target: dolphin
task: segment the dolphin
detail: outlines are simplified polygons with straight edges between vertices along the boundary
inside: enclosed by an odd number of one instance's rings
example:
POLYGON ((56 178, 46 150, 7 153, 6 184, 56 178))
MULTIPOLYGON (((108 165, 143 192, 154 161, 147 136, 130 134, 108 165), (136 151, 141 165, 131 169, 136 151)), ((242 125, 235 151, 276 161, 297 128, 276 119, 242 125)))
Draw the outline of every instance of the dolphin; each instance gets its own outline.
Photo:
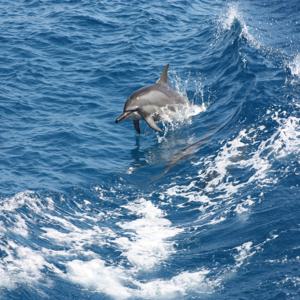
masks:
POLYGON ((176 105, 181 104, 187 104, 187 99, 170 87, 168 80, 168 74, 169 64, 164 66, 164 67, 160 77, 156 83, 152 85, 140 88, 132 94, 130 96, 125 103, 124 107, 123 112, 115 121, 117 123, 121 122, 122 120, 129 119, 133 120, 134 127, 137 133, 140 134, 140 126, 139 121, 144 119, 148 126, 156 131, 161 132, 162 130, 155 122, 160 120, 160 116, 162 112, 162 108, 166 107, 171 110, 174 110, 176 105))

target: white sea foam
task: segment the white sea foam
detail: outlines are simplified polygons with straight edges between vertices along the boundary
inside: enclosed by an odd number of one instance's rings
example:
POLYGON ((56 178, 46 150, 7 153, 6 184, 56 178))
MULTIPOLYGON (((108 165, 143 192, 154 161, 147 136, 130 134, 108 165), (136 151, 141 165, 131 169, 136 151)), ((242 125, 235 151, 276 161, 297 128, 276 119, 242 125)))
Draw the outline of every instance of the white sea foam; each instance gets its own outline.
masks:
POLYGON ((33 192, 29 191, 24 191, 19 193, 18 193, 12 197, 3 199, 0 203, 0 212, 10 212, 14 211, 19 208, 24 206, 28 207, 32 211, 36 213, 41 213, 43 209, 48 209, 53 210, 54 208, 54 204, 53 200, 49 197, 46 197, 44 202, 33 192))
POLYGON ((248 212, 249 212, 250 207, 254 205, 255 203, 254 199, 253 201, 249 196, 246 200, 241 203, 237 204, 234 210, 237 214, 244 214, 248 212))
POLYGON ((268 171, 271 167, 270 162, 262 155, 264 148, 263 146, 259 147, 257 151, 249 154, 245 154, 250 143, 251 145, 256 134, 254 130, 250 129, 251 130, 241 130, 237 137, 229 141, 223 146, 215 157, 210 157, 204 161, 204 167, 200 168, 199 173, 199 177, 202 181, 207 182, 206 186, 202 189, 202 193, 208 195, 212 193, 221 193, 223 199, 226 200, 232 201, 232 196, 244 187, 254 182, 258 182, 262 185, 269 183, 268 171), (232 168, 238 168, 251 169, 255 171, 248 179, 247 181, 239 182, 233 180, 229 170, 232 168), (211 178, 208 181, 207 178, 211 178))
POLYGON ((160 198, 163 199, 168 199, 169 197, 178 196, 184 197, 189 202, 198 202, 203 203, 206 205, 213 205, 210 198, 202 193, 198 191, 198 189, 196 186, 196 180, 193 181, 192 181, 187 185, 175 185, 168 188, 164 192, 160 194, 160 198))
POLYGON ((40 227, 43 231, 41 237, 53 243, 64 246, 65 250, 54 251, 43 249, 43 253, 50 255, 61 255, 66 256, 83 255, 86 257, 95 257, 96 253, 86 249, 92 245, 102 246, 107 244, 109 239, 115 238, 116 234, 109 228, 101 227, 96 223, 104 216, 96 214, 94 217, 90 217, 88 213, 84 212, 76 212, 72 215, 62 217, 46 213, 44 217, 48 224, 55 224, 56 228, 46 226, 40 227), (85 227, 75 224, 78 220, 85 223, 85 227))
MULTIPOLYGON (((43 226, 39 227, 43 232, 42 237, 52 244, 63 246, 63 250, 52 250, 51 247, 34 250, 9 240, 7 246, 0 245, 2 251, 6 253, 5 257, 1 258, 0 271, 0 288, 15 288, 19 283, 33 286, 47 280, 44 270, 49 270, 70 281, 90 290, 103 293, 115 299, 125 299, 135 297, 151 298, 151 294, 160 295, 164 298, 174 295, 182 295, 187 291, 200 289, 205 292, 211 289, 211 283, 202 270, 194 273, 182 272, 170 279, 155 279, 149 282, 141 282, 135 279, 137 269, 146 272, 167 260, 174 251, 174 243, 171 239, 183 230, 174 226, 167 218, 163 210, 154 205, 151 201, 140 199, 130 203, 123 207, 124 213, 131 215, 135 220, 118 223, 122 230, 122 235, 117 237, 111 230, 99 227, 93 218, 88 218, 83 211, 68 215, 60 216, 53 211, 53 203, 48 199, 44 201, 31 192, 24 192, 4 200, 1 204, 0 212, 7 215, 14 214, 15 224, 10 230, 25 237, 30 233, 26 222, 32 222, 15 211, 21 207, 27 207, 34 213, 40 213, 43 226), (115 241, 122 251, 124 257, 133 265, 125 270, 122 266, 115 266, 103 261, 93 250, 86 250, 92 245, 103 246, 107 237, 115 241), (65 274, 60 269, 49 263, 47 259, 54 258, 67 267, 65 274), (79 227, 75 221, 75 214, 77 219, 86 220, 85 228, 79 227), (76 259, 80 254, 82 260, 76 259)), ((0 233, 5 234, 4 228, 0 233)))
MULTIPOLYGON (((90 227, 82 230, 67 218, 45 215, 45 221, 52 222, 57 226, 61 225, 65 230, 54 229, 50 227, 43 227, 44 232, 43 237, 60 245, 64 246, 64 250, 55 251, 48 248, 43 248, 39 252, 12 242, 2 250, 9 254, 1 261, 0 274, 0 287, 14 288, 16 284, 23 284, 33 285, 46 279, 43 272, 44 268, 50 270, 63 278, 92 291, 104 294, 115 299, 141 298, 146 299, 175 299, 182 298, 189 293, 200 294, 212 293, 221 286, 231 272, 236 272, 263 244, 254 246, 252 242, 247 242, 233 249, 235 262, 233 268, 226 268, 217 275, 213 275, 209 269, 203 267, 193 272, 181 272, 170 278, 153 278, 148 281, 140 281, 137 276, 137 271, 152 272, 152 268, 165 262, 174 251, 174 243, 172 239, 183 230, 176 227, 168 220, 164 211, 148 200, 141 198, 122 207, 123 213, 129 215, 134 220, 118 223, 122 230, 121 236, 117 236, 99 227, 90 227), (106 262, 94 252, 84 250, 86 245, 101 245, 107 234, 121 248, 124 257, 130 262, 131 266, 116 265, 111 262, 106 262), (48 257, 60 256, 60 263, 65 265, 66 269, 65 273, 47 262, 48 257), (79 254, 82 259, 77 259, 79 254)), ((190 188, 195 187, 195 184, 190 184, 190 188)))
POLYGON ((295 155, 299 158, 300 150, 300 123, 299 118, 292 116, 287 116, 283 113, 284 117, 279 117, 277 112, 273 115, 269 114, 270 118, 277 122, 277 128, 274 133, 263 139, 267 132, 265 126, 257 126, 257 128, 242 129, 237 136, 225 143, 215 155, 201 157, 199 161, 192 164, 199 169, 198 176, 187 184, 183 185, 176 184, 161 192, 160 198, 170 202, 175 196, 184 198, 186 201, 199 202, 199 220, 204 224, 213 225, 226 220, 228 214, 234 211, 242 220, 250 209, 256 202, 261 200, 261 195, 254 197, 246 196, 243 201, 235 203, 236 195, 245 192, 250 188, 254 186, 262 188, 269 186, 276 183, 278 178, 273 172, 273 165, 274 161, 283 160, 290 155, 295 155), (241 180, 236 179, 234 173, 230 170, 237 170, 241 173, 249 175, 241 180))
POLYGON ((66 264, 67 269, 66 278, 73 282, 82 286, 88 289, 99 292, 104 293, 116 299, 127 299, 130 295, 130 290, 124 286, 123 282, 126 282, 128 277, 123 269, 117 267, 107 266, 106 267, 105 262, 97 258, 92 260, 86 261, 75 260, 71 261, 66 264))
POLYGON ((169 279, 157 279, 142 283, 135 280, 135 284, 139 287, 139 290, 131 291, 131 294, 140 298, 147 299, 180 299, 190 292, 197 294, 209 294, 220 288, 225 280, 232 276, 255 255, 258 251, 262 251, 263 245, 278 237, 276 236, 272 236, 261 243, 256 245, 251 241, 246 242, 232 249, 234 260, 235 261, 233 265, 219 270, 218 275, 212 275, 210 270, 205 268, 195 272, 183 272, 169 279))
POLYGON ((136 280, 136 271, 148 272, 154 267, 166 260, 174 250, 172 241, 169 240, 181 231, 179 228, 173 227, 170 221, 166 217, 164 212, 150 201, 142 198, 122 207, 130 214, 136 217, 134 220, 117 224, 123 229, 122 236, 116 239, 115 242, 123 251, 123 255, 131 263, 132 267, 126 268, 118 266, 109 265, 98 257, 91 260, 84 261, 76 259, 66 263, 67 273, 66 271, 65 278, 90 290, 103 293, 115 299, 141 298, 144 299, 176 299, 185 295, 189 292, 202 293, 212 293, 221 283, 220 278, 211 278, 208 270, 204 268, 195 272, 183 272, 168 279, 162 278, 153 279, 147 282, 136 280))
POLYGON ((108 228, 102 228, 98 226, 97 222, 103 218, 103 214, 97 212, 91 216, 85 211, 81 212, 85 205, 90 205, 87 201, 78 204, 78 209, 73 214, 60 216, 54 209, 54 203, 52 199, 48 197, 42 198, 30 191, 25 191, 1 200, 0 207, 0 216, 4 216, 7 221, 11 223, 11 226, 7 226, 0 230, 0 236, 6 243, 0 244, 0 250, 6 254, 0 258, 0 287, 9 288, 15 288, 18 284, 34 285, 48 280, 44 275, 44 270, 47 269, 61 276, 64 274, 61 270, 48 262, 48 258, 56 256, 66 261, 79 255, 86 257, 96 257, 95 252, 86 249, 93 245, 102 246, 107 242, 107 238, 115 237, 114 233, 108 228), (30 233, 29 224, 35 225, 36 215, 39 215, 39 227, 43 232, 40 237, 53 244, 63 246, 64 250, 55 250, 48 248, 33 249, 26 247, 17 238, 15 241, 8 239, 7 232, 27 238, 30 233), (28 214, 24 214, 18 209, 25 208, 30 212, 28 214), (81 221, 86 223, 83 228, 77 223, 81 221))
POLYGON ((45 238, 55 241, 58 244, 68 246, 72 252, 78 253, 82 251, 89 245, 105 245, 105 238, 109 233, 96 226, 89 229, 82 229, 75 227, 75 229, 71 231, 60 231, 53 228, 41 228, 46 232, 41 235, 45 238))
POLYGON ((42 270, 46 267, 50 267, 50 264, 48 264, 41 254, 27 247, 17 245, 14 241, 9 241, 7 247, 0 246, 0 249, 5 252, 7 256, 2 259, 0 269, 0 288, 14 288, 17 284, 24 283, 29 285, 33 285, 43 278, 42 270))
POLYGON ((262 242, 255 245, 252 241, 250 241, 246 242, 239 246, 238 246, 233 249, 234 253, 235 264, 231 270, 235 271, 243 265, 248 262, 250 258, 258 252, 259 252, 263 251, 263 247, 268 243, 279 237, 275 234, 271 234, 270 237, 266 238, 267 239, 262 242))
POLYGON ((147 270, 156 266, 167 259, 174 250, 173 247, 173 243, 170 239, 182 231, 181 229, 172 226, 171 222, 164 216, 164 212, 160 209, 152 204, 153 203, 142 198, 125 206, 128 211, 135 214, 138 218, 129 222, 117 223, 121 228, 125 230, 124 236, 120 237, 115 240, 115 243, 119 245, 123 252, 123 254, 134 267, 138 270, 147 270))
POLYGON ((106 294, 115 299, 139 298, 146 299, 177 299, 183 297, 189 292, 193 292, 199 294, 206 294, 211 293, 222 284, 222 278, 210 278, 210 272, 207 268, 194 272, 182 272, 169 279, 156 279, 146 282, 138 281, 133 277, 133 273, 120 267, 110 266, 106 265, 104 261, 100 259, 94 259, 87 261, 74 260, 67 263, 67 271, 65 278, 90 290, 100 292, 106 294))
POLYGON ((300 119, 296 117, 292 116, 285 118, 279 118, 277 114, 272 118, 277 121, 279 125, 278 129, 275 134, 271 137, 272 145, 274 151, 277 158, 283 158, 290 154, 300 155, 300 119))
POLYGON ((98 258, 87 261, 75 260, 71 261, 66 264, 67 271, 64 277, 69 280, 90 290, 103 293, 115 299, 141 298, 144 299, 177 299, 183 297, 189 292, 193 292, 199 294, 203 293, 207 294, 212 292, 221 285, 221 278, 209 278, 210 270, 204 269, 194 272, 182 272, 169 279, 156 279, 145 282, 139 281, 134 278, 132 273, 120 267, 106 265, 104 261, 98 258))
POLYGON ((234 165, 240 165, 244 158, 243 153, 246 145, 243 140, 247 134, 245 130, 242 130, 237 137, 228 142, 221 148, 216 157, 210 159, 205 162, 206 165, 204 169, 200 169, 198 177, 205 181, 207 177, 211 177, 211 174, 215 174, 205 187, 205 192, 210 193, 218 190, 223 192, 227 198, 236 193, 241 186, 229 181, 228 180, 228 169, 234 165))
POLYGON ((243 265, 246 260, 255 254, 255 250, 253 248, 253 242, 249 241, 244 243, 240 246, 238 246, 235 248, 237 252, 234 256, 235 262, 236 262, 235 267, 235 268, 239 268, 242 264, 243 265))
POLYGON ((23 219, 21 215, 16 215, 15 218, 15 224, 13 228, 12 229, 13 232, 20 235, 24 237, 27 237, 28 235, 28 227, 24 218, 23 219))
MULTIPOLYGON (((153 299, 182 298, 188 293, 210 293, 221 286, 222 282, 246 263, 256 253, 262 249, 264 244, 278 236, 274 236, 255 246, 250 240, 232 249, 234 264, 218 271, 218 275, 213 275, 211 271, 201 266, 194 272, 180 272, 169 278, 155 277, 148 281, 139 281, 137 274, 151 272, 166 262, 175 251, 174 243, 175 237, 183 230, 172 224, 163 210, 148 200, 142 198, 128 203, 116 212, 128 215, 130 219, 116 224, 123 230, 117 233, 99 226, 98 221, 103 219, 103 214, 95 217, 83 211, 85 205, 89 206, 88 200, 77 206, 79 210, 62 218, 53 211, 53 202, 50 198, 43 201, 32 192, 24 192, 2 201, 0 205, 0 214, 14 214, 18 208, 25 206, 42 215, 42 237, 51 243, 63 246, 63 250, 55 250, 44 248, 38 251, 10 242, 8 247, 0 246, 7 256, 1 259, 0 272, 0 287, 13 287, 19 283, 32 284, 44 280, 43 269, 49 269, 70 281, 90 290, 100 292, 116 299, 138 298, 153 299), (90 250, 92 245, 103 246, 109 237, 109 244, 120 248, 123 257, 122 264, 116 265, 103 260, 97 253, 90 250), (66 274, 48 263, 48 257, 60 257, 60 264, 66 265, 66 274), (83 229, 76 221, 86 222, 83 229)), ((299 154, 299 120, 295 117, 279 118, 276 114, 272 117, 279 126, 272 135, 262 140, 266 128, 244 129, 235 137, 225 142, 216 154, 201 158, 195 166, 199 166, 198 176, 185 185, 173 185, 159 196, 166 202, 178 195, 189 201, 198 202, 200 215, 205 225, 213 226, 225 220, 228 214, 234 211, 237 215, 246 214, 255 203, 255 198, 247 197, 238 203, 234 203, 234 195, 243 189, 247 190, 250 184, 268 185, 275 180, 269 173, 272 168, 273 159, 282 159, 291 154, 299 154), (241 168, 252 171, 248 178, 241 182, 232 179, 231 168, 241 168), (204 183, 201 189, 198 185, 199 180, 204 183)), ((25 237, 29 234, 28 219, 17 213, 15 225, 7 229, 25 237)), ((105 193, 101 190, 99 194, 103 198, 105 193)), ((5 234, 6 230, 2 229, 0 233, 5 234)))
MULTIPOLYGON (((14 288, 19 284, 34 285, 43 279, 43 269, 47 268, 54 270, 54 266, 48 263, 40 252, 25 246, 18 243, 18 239, 14 240, 7 239, 7 234, 6 234, 0 238, 6 242, 0 245, 0 250, 4 252, 5 256, 1 257, 0 262, 0 287, 5 288, 14 288)), ((43 199, 39 197, 34 193, 30 191, 25 191, 16 194, 14 196, 1 199, 0 206, 0 216, 4 216, 9 225, 4 229, 0 230, 3 234, 8 232, 13 235, 18 235, 24 238, 28 237, 30 233, 28 225, 28 222, 32 222, 32 214, 39 214, 42 215, 47 211, 52 211, 54 207, 53 199, 47 197, 43 199), (27 215, 17 211, 21 208, 26 208, 32 213, 27 215)))
POLYGON ((226 217, 221 215, 222 216, 218 216, 210 220, 207 224, 210 225, 214 225, 222 222, 226 220, 226 217))
POLYGON ((218 279, 210 279, 208 275, 209 275, 209 270, 205 269, 195 272, 183 272, 175 276, 168 280, 164 279, 158 279, 154 280, 144 283, 138 283, 140 290, 136 292, 137 296, 144 299, 180 299, 185 296, 188 292, 203 293, 211 293, 220 285, 221 281, 218 279))

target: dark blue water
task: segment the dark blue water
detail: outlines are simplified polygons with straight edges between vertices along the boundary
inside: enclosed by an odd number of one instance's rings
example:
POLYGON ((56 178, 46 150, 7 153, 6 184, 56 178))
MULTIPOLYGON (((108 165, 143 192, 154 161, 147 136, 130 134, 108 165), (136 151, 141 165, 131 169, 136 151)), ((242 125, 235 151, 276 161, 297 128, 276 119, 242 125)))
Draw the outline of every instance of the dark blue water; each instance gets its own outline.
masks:
POLYGON ((212 1, 32 1, 0 1, 0 121, 0 299, 299 299, 300 289, 300 219, 299 204, 300 196, 300 1, 244 1, 238 2, 212 1), (136 135, 130 121, 115 125, 114 120, 121 112, 126 98, 136 89, 156 81, 165 63, 170 63, 170 79, 174 87, 189 98, 198 110, 196 116, 190 117, 190 111, 178 112, 183 119, 168 125, 161 124, 164 134, 156 134, 143 123, 141 136, 136 135))

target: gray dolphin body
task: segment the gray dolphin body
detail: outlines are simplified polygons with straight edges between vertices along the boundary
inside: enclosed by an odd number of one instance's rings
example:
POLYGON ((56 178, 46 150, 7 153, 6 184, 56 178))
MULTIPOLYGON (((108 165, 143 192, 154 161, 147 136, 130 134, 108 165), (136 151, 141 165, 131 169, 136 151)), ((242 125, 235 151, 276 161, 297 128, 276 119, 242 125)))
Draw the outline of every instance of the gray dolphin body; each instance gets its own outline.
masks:
POLYGON ((174 107, 179 104, 186 104, 187 100, 173 89, 172 89, 168 83, 168 71, 169 65, 165 65, 159 80, 154 84, 150 86, 144 87, 136 91, 129 97, 124 106, 123 113, 116 119, 116 123, 126 119, 132 119, 133 121, 134 127, 138 134, 140 130, 139 120, 144 119, 149 126, 156 131, 162 131, 155 122, 160 120, 160 116, 162 109, 166 107, 171 110, 174 110, 174 107))

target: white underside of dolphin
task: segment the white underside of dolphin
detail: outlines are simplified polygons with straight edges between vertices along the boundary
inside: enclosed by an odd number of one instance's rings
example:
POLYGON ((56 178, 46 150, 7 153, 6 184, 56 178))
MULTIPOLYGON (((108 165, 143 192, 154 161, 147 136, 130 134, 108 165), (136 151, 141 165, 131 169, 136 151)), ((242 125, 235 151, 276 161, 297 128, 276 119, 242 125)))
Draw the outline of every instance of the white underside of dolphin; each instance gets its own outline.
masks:
POLYGON ((181 95, 173 89, 170 86, 168 82, 168 71, 169 65, 165 65, 163 69, 162 73, 158 81, 154 84, 140 89, 134 92, 128 99, 125 103, 123 113, 116 119, 116 123, 126 119, 132 119, 133 121, 134 127, 138 134, 140 132, 140 128, 139 121, 143 119, 147 123, 149 127, 159 132, 162 131, 156 123, 159 120, 163 110, 167 108, 171 110, 176 106, 180 104, 186 104, 187 100, 181 95))

